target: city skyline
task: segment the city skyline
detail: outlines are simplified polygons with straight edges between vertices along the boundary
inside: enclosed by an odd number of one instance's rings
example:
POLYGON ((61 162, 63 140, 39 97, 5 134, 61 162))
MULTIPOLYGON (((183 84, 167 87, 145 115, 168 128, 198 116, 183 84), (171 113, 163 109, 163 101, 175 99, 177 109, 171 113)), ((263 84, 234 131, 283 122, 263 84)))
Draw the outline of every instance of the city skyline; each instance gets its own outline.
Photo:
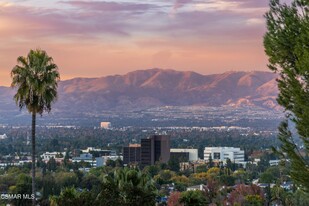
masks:
POLYGON ((183 71, 194 71, 204 74, 220 73, 232 70, 250 71, 255 70, 267 70, 267 59, 264 53, 262 39, 266 30, 265 21, 263 15, 268 9, 268 0, 255 1, 251 0, 246 1, 242 0, 229 1, 225 0, 216 1, 212 0, 177 0, 173 1, 151 0, 140 2, 135 0, 129 1, 58 1, 54 0, 46 2, 35 0, 22 1, 18 0, 0 1, 0 37, 6 41, 1 41, 0 70, 0 86, 7 86, 11 83, 10 72, 15 64, 18 56, 25 56, 30 49, 40 48, 46 50, 49 55, 53 57, 60 70, 62 80, 78 77, 95 77, 118 74, 123 74, 135 70, 155 68, 172 69, 183 71))

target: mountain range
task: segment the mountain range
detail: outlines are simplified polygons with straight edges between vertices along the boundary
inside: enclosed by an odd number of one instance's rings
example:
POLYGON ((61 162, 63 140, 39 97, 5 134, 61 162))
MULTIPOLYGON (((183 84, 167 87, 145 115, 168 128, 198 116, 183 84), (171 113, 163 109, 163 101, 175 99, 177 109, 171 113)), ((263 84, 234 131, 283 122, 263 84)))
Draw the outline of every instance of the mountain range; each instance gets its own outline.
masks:
MULTIPOLYGON (((116 75, 97 78, 76 78, 59 82, 58 92, 59 96, 58 100, 53 108, 53 112, 58 113, 94 113, 109 110, 122 111, 137 110, 160 106, 181 106, 192 105, 215 106, 227 105, 234 106, 257 106, 271 109, 275 109, 279 108, 276 99, 278 92, 276 79, 278 75, 268 72, 257 71, 249 72, 242 72, 236 71, 230 72, 226 72, 222 74, 204 75, 194 72, 157 69, 149 69, 130 72, 124 75, 116 75)), ((13 113, 17 116, 18 110, 13 100, 14 90, 8 87, 0 87, 0 115, 13 113)))

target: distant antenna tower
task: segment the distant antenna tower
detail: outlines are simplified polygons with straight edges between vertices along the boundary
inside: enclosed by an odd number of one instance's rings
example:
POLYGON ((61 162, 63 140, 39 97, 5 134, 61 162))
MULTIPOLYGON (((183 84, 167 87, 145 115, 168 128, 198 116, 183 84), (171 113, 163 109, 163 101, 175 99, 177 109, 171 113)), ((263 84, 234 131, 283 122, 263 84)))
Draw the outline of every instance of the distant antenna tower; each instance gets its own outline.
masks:
POLYGON ((27 138, 26 145, 30 145, 30 141, 29 134, 27 131, 27 138))

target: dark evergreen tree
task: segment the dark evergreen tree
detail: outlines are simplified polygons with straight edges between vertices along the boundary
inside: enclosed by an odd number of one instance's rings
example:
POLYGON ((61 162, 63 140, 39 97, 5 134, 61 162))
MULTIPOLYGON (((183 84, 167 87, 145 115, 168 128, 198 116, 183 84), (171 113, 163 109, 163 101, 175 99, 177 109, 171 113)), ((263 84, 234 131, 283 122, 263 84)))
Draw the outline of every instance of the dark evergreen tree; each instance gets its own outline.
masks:
POLYGON ((57 163, 55 159, 52 157, 47 163, 46 167, 48 171, 56 171, 57 167, 57 163))
POLYGON ((214 163, 211 155, 209 155, 208 164, 208 168, 210 168, 214 167, 214 163))
POLYGON ((300 138, 306 152, 309 152, 309 60, 309 0, 293 0, 291 4, 280 3, 280 0, 270 0, 270 9, 265 15, 267 22, 267 32, 264 37, 264 43, 265 51, 269 58, 269 68, 273 71, 279 74, 278 83, 279 90, 278 103, 285 108, 287 120, 280 125, 279 130, 279 138, 282 143, 281 150, 277 152, 291 161, 291 167, 290 174, 294 181, 304 190, 309 192, 309 164, 299 150, 299 148, 295 142, 295 135, 291 130, 288 123, 292 122, 295 125, 297 134, 300 138))
POLYGON ((180 163, 179 158, 173 157, 172 156, 168 162, 168 168, 173 171, 176 172, 178 172, 180 169, 180 165, 179 165, 180 163))

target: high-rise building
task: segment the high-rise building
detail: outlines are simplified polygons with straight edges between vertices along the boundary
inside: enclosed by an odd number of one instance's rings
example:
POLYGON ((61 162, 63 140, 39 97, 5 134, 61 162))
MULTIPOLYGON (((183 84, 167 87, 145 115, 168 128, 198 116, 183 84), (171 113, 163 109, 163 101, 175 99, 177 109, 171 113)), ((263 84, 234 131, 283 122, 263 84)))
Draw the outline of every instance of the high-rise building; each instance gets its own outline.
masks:
POLYGON ((140 164, 141 158, 141 145, 139 144, 131 144, 127 147, 123 147, 123 163, 128 165, 129 164, 140 164))
POLYGON ((141 166, 143 167, 149 165, 153 165, 157 162, 167 163, 169 161, 170 157, 170 140, 169 136, 165 135, 152 135, 152 136, 145 138, 141 139, 141 166))

